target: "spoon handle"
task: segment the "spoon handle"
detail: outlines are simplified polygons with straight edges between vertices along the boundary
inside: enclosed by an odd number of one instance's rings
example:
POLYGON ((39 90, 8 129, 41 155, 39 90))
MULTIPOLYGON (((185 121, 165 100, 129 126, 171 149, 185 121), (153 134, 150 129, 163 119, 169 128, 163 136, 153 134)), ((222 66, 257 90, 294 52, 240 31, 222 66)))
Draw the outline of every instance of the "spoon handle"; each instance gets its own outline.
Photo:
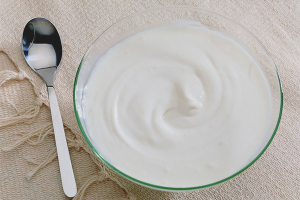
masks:
POLYGON ((63 188, 65 195, 69 197, 73 197, 77 194, 77 189, 73 170, 71 162, 68 148, 65 134, 64 130, 61 116, 57 99, 54 87, 49 87, 48 85, 48 92, 50 105, 51 113, 53 124, 55 139, 58 157, 59 164, 62 183, 63 188))

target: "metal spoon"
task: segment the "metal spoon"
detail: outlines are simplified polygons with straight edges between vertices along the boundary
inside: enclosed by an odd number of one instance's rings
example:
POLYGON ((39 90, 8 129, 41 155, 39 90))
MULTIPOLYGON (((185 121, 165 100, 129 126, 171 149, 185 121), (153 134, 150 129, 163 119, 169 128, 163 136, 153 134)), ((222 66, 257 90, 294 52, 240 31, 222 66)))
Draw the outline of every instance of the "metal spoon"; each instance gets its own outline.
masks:
POLYGON ((42 18, 35 18, 27 23, 24 29, 22 41, 22 47, 25 59, 31 68, 41 76, 45 81, 47 86, 54 131, 57 151, 60 170, 63 189, 66 196, 73 197, 77 194, 77 189, 74 175, 66 139, 61 116, 57 99, 54 88, 54 84, 53 81, 56 70, 62 58, 62 47, 60 37, 58 32, 52 23, 46 19, 42 18))

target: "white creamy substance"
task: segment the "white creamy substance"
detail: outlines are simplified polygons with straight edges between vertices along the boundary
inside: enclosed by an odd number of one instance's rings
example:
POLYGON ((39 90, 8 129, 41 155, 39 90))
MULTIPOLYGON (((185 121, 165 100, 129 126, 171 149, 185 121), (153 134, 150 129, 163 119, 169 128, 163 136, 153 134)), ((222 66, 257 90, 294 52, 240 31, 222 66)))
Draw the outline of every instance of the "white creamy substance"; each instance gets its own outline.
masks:
POLYGON ((85 88, 83 103, 88 132, 93 144, 99 153, 111 164, 121 171, 134 178, 152 184, 171 187, 189 187, 205 185, 226 178, 244 167, 256 156, 261 147, 261 143, 268 128, 271 109, 270 93, 267 82, 259 66, 251 56, 237 43, 232 39, 218 32, 202 27, 175 24, 146 30, 133 35, 123 40, 108 50, 106 54, 99 59, 92 72, 85 88))

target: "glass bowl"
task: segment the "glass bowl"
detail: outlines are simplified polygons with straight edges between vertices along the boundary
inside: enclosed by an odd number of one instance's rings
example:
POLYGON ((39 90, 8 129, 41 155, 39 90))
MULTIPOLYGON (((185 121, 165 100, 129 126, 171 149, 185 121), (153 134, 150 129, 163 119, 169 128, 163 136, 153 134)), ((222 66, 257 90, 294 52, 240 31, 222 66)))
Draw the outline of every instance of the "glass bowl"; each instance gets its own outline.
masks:
POLYGON ((252 165, 265 151, 271 142, 278 128, 281 116, 283 103, 283 97, 280 80, 276 67, 269 54, 265 48, 253 34, 242 26, 221 15, 194 7, 177 6, 173 7, 166 7, 148 10, 141 12, 125 18, 110 27, 101 35, 97 39, 90 47, 82 59, 77 72, 74 84, 73 96, 75 113, 78 124, 85 139, 96 155, 105 163, 116 172, 126 178, 134 182, 144 186, 159 190, 176 191, 181 191, 194 190, 213 186, 228 180, 238 175, 252 165), (212 30, 216 30, 235 39, 241 45, 253 56, 260 65, 268 81, 271 92, 272 110, 270 127, 262 143, 261 147, 249 162, 240 170, 226 178, 210 184, 204 185, 200 185, 196 187, 180 188, 168 187, 150 184, 142 180, 138 180, 122 172, 107 161, 96 149, 91 139, 84 120, 82 102, 83 90, 92 71, 95 63, 110 47, 127 37, 131 35, 146 29, 157 26, 166 25, 179 20, 185 20, 198 22, 212 30))

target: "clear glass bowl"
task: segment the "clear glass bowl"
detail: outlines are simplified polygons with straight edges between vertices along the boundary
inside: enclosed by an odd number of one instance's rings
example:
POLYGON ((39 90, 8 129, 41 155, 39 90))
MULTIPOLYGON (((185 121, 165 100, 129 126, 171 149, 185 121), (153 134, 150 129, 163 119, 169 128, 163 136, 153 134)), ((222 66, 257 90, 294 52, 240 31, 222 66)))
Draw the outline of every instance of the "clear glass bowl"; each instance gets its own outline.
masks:
POLYGON ((97 39, 90 47, 84 56, 79 66, 75 80, 73 93, 75 114, 81 131, 88 144, 97 156, 112 169, 121 175, 130 180, 144 186, 160 190, 177 191, 182 191, 199 189, 209 187, 221 183, 230 179, 241 173, 254 163, 264 152, 271 142, 278 128, 281 116, 283 103, 283 97, 280 80, 276 67, 269 54, 265 48, 253 34, 242 26, 234 22, 227 18, 215 13, 192 7, 175 6, 177 7, 165 7, 157 9, 147 10, 125 18, 110 27, 101 35, 97 39), (233 38, 243 46, 257 61, 260 65, 269 83, 272 97, 272 111, 270 127, 269 131, 262 142, 261 148, 243 168, 225 179, 206 185, 200 185, 196 187, 182 188, 165 187, 148 183, 134 178, 124 173, 105 160, 95 148, 87 130, 83 116, 83 109, 82 104, 83 90, 85 86, 96 61, 100 57, 112 46, 125 38, 142 30, 157 26, 166 25, 178 20, 184 20, 195 21, 202 24, 210 29, 219 31, 233 38))

